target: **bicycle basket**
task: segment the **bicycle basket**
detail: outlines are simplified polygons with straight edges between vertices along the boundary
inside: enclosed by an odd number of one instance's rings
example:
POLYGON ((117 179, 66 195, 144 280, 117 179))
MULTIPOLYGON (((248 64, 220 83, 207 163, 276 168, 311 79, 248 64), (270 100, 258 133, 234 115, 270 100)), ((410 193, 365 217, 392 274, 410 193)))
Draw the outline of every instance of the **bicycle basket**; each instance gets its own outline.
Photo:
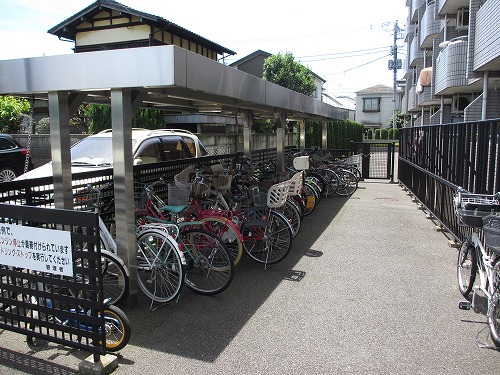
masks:
POLYGON ((296 170, 305 170, 309 169, 309 156, 298 156, 300 157, 295 157, 293 160, 293 165, 296 170))
POLYGON ((491 213, 500 211, 500 203, 494 195, 474 194, 465 192, 461 192, 458 196, 460 201, 456 202, 457 206, 457 212, 459 224, 474 227, 483 227, 483 218, 491 214, 491 213))
POLYGON ((89 187, 84 189, 77 192, 74 197, 74 209, 82 211, 89 211, 93 212, 95 211, 99 212, 100 208, 101 200, 101 190, 89 187))
POLYGON ((184 184, 188 184, 190 183, 195 172, 193 166, 189 166, 184 169, 178 174, 174 176, 174 181, 179 182, 184 184))
POLYGON ((359 154, 355 154, 357 155, 352 155, 347 158, 346 160, 346 164, 349 165, 359 166, 360 165, 360 161, 361 155, 359 154))
POLYGON ((146 205, 147 200, 146 189, 146 184, 137 182, 135 182, 134 185, 134 208, 137 209, 144 209, 146 205))
POLYGON ((197 196, 202 196, 207 194, 210 192, 212 184, 211 178, 207 177, 208 176, 203 176, 203 177, 196 180, 192 182, 192 187, 193 193, 197 196))
POLYGON ((491 214, 483 218, 483 230, 484 234, 485 244, 489 249, 499 254, 500 254, 500 216, 496 215, 491 215, 491 214))
POLYGON ((231 187, 232 179, 232 175, 226 174, 219 174, 219 175, 213 178, 213 184, 216 189, 220 192, 223 193, 228 191, 231 187))
POLYGON ((174 183, 168 183, 168 205, 173 206, 181 206, 188 205, 190 201, 190 189, 191 185, 187 184, 181 184, 179 181, 174 183))
POLYGON ((268 190, 267 197, 267 206, 270 208, 278 208, 282 207, 285 203, 288 196, 290 181, 286 181, 274 185, 268 190))

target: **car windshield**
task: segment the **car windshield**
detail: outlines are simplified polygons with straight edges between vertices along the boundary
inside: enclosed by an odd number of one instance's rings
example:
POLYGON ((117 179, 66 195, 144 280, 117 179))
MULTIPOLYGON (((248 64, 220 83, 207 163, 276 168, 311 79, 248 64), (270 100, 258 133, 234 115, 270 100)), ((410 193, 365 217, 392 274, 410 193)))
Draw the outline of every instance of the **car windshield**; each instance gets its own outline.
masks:
POLYGON ((113 159, 112 154, 113 150, 112 145, 112 137, 88 137, 71 147, 71 159, 73 165, 86 165, 95 166, 112 165, 113 159))

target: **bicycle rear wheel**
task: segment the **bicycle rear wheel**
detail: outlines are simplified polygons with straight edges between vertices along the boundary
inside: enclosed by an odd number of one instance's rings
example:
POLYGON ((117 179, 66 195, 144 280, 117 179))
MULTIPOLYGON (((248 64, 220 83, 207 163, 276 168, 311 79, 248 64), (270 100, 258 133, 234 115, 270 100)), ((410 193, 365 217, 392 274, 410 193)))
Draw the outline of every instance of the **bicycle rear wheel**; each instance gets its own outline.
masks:
POLYGON ((358 182, 354 174, 346 170, 341 169, 335 171, 339 178, 339 185, 336 194, 343 196, 349 196, 353 194, 357 190, 358 186, 358 182))
POLYGON ((248 255, 254 260, 260 263, 269 264, 274 264, 284 259, 290 251, 293 237, 291 226, 286 218, 281 214, 275 211, 271 211, 263 207, 262 210, 253 210, 256 217, 244 222, 242 228, 242 233, 244 237, 244 248, 248 255))
POLYGON ((333 194, 337 191, 339 183, 339 178, 337 174, 333 171, 331 169, 325 168, 321 168, 316 170, 317 173, 321 174, 326 183, 325 185, 325 189, 323 190, 323 194, 327 197, 333 194))
POLYGON ((475 250, 472 244, 466 239, 462 244, 458 254, 457 265, 457 276, 458 286, 460 291, 463 296, 467 297, 470 293, 473 287, 475 280, 477 269, 477 255, 475 250))
POLYGON ((138 248, 137 267, 137 274, 138 284, 141 290, 151 299, 156 302, 161 303, 168 302, 174 299, 180 293, 184 278, 184 265, 185 261, 177 243, 170 236, 154 230, 147 230, 138 234, 137 243, 138 248))
POLYGON ((180 238, 187 261, 186 274, 184 282, 188 288, 200 294, 207 295, 214 295, 223 291, 231 284, 234 274, 234 266, 232 258, 223 241, 216 236, 202 229, 192 228, 180 232, 180 238))
POLYGON ((113 255, 106 252, 101 252, 102 270, 102 280, 104 295, 104 299, 111 305, 119 304, 128 294, 129 286, 129 279, 128 272, 120 261, 113 255))
POLYGON ((489 301, 489 308, 488 323, 491 337, 496 347, 500 347, 500 256, 495 261, 493 265, 493 280, 490 280, 491 286, 491 290, 493 294, 492 298, 489 301))
POLYGON ((238 229, 234 227, 233 223, 227 219, 216 217, 207 217, 200 220, 203 224, 204 222, 203 228, 214 234, 223 241, 227 248, 230 254, 233 261, 234 265, 237 265, 241 258, 243 251, 243 245, 241 239, 240 240, 241 235, 238 229))

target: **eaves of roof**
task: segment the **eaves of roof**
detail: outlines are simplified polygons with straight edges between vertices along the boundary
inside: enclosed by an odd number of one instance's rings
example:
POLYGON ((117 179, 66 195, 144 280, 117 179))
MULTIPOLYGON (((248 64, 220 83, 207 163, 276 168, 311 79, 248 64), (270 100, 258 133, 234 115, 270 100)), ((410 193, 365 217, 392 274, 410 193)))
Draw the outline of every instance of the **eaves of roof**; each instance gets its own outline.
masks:
POLYGON ((161 17, 153 15, 133 9, 118 2, 113 0, 97 0, 89 6, 48 30, 49 33, 68 40, 76 40, 76 25, 82 23, 87 15, 96 13, 102 10, 114 10, 124 14, 139 17, 145 23, 162 29, 169 28, 174 34, 185 37, 203 44, 212 49, 218 53, 226 53, 233 56, 237 53, 184 28, 161 17))

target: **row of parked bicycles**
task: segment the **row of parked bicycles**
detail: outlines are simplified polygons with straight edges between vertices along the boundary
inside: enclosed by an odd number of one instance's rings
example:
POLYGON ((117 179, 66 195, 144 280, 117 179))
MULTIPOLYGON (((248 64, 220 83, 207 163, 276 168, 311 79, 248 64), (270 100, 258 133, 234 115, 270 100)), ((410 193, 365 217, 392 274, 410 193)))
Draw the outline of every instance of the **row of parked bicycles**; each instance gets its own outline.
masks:
MULTIPOLYGON (((361 174, 352 159, 333 163, 329 155, 316 152, 312 154, 295 154, 286 160, 286 171, 277 171, 276 162, 254 163, 248 158, 241 156, 221 164, 188 166, 172 179, 161 178, 150 183, 136 183, 134 187, 137 255, 136 267, 138 286, 151 301, 151 307, 176 300, 184 286, 202 295, 215 295, 227 289, 233 280, 235 268, 245 255, 266 268, 285 259, 291 250, 294 237, 299 233, 302 220, 311 213, 322 199, 331 195, 350 196, 356 191, 361 174)), ((102 195, 113 191, 112 183, 108 183, 97 187, 90 187, 79 192, 75 198, 75 208, 99 211, 99 219, 104 299, 114 308, 128 295, 130 271, 118 254, 115 240, 113 219, 114 205, 113 198, 104 203, 102 195)), ((122 348, 126 342, 120 342, 115 330, 110 349, 122 348)), ((128 341, 130 326, 126 325, 121 339, 128 341)))

